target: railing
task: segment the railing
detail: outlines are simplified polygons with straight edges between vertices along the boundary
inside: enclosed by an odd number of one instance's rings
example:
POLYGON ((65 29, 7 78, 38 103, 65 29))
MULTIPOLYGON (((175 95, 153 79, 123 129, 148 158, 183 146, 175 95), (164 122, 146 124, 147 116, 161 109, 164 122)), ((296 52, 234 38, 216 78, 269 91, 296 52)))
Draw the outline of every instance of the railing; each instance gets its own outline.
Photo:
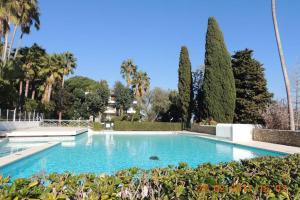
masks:
POLYGON ((17 111, 17 109, 12 110, 8 109, 0 109, 0 121, 41 121, 43 118, 43 113, 41 113, 34 111, 30 112, 22 111, 17 111))
POLYGON ((47 119, 43 119, 40 124, 41 127, 88 127, 89 125, 89 120, 59 120, 47 119))

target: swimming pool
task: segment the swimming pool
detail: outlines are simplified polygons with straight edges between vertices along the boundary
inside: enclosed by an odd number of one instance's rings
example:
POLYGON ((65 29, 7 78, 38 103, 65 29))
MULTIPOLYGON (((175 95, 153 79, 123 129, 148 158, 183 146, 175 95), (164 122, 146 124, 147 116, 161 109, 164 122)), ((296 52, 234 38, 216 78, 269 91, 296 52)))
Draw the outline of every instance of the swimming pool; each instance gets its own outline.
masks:
POLYGON ((208 162, 215 164, 217 163, 269 155, 274 156, 280 156, 285 154, 275 152, 252 148, 203 138, 184 134, 150 135, 121 135, 116 134, 94 135, 86 135, 78 137, 74 143, 63 143, 24 159, 6 166, 0 169, 0 173, 6 176, 11 176, 12 178, 23 177, 28 177, 37 174, 42 174, 54 172, 61 173, 67 171, 74 173, 85 173, 89 172, 96 173, 112 173, 119 170, 135 166, 143 169, 147 169, 155 167, 165 167, 169 165, 176 165, 180 162, 186 162, 192 167, 208 162), (149 159, 152 157, 158 157, 158 160, 149 159))

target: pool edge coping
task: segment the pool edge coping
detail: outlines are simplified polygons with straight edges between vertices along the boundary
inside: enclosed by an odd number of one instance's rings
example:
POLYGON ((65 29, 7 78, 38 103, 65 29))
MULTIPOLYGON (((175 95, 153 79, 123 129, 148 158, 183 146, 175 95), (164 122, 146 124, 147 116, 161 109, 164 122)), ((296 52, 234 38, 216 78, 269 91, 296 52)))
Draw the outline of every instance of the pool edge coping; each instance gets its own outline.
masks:
POLYGON ((44 145, 36 146, 32 147, 19 152, 14 153, 3 157, 0 157, 0 168, 2 168, 6 166, 33 155, 48 149, 53 147, 61 143, 62 142, 50 142, 43 144, 44 145))

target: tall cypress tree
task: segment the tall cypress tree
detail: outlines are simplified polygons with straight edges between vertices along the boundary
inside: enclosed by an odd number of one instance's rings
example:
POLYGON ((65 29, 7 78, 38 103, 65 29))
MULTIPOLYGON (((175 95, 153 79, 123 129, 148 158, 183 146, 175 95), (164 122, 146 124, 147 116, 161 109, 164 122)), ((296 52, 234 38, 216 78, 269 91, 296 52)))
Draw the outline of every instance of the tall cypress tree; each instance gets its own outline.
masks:
POLYGON ((178 84, 178 89, 180 101, 181 110, 182 114, 182 118, 184 122, 186 127, 190 126, 191 113, 192 109, 193 94, 192 87, 192 78, 191 65, 189 57, 188 50, 185 46, 181 47, 178 74, 179 79, 178 84))
POLYGON ((211 17, 208 20, 208 27, 206 35, 205 58, 205 69, 203 87, 203 99, 202 106, 203 118, 211 118, 218 122, 225 123, 232 123, 234 115, 236 94, 234 78, 232 69, 231 64, 231 57, 226 48, 224 41, 223 35, 219 27, 215 18, 211 17))
POLYGON ((267 82, 264 76, 264 69, 262 64, 253 58, 252 59, 253 50, 245 49, 246 50, 237 51, 232 57, 232 66, 234 74, 235 79, 236 91, 237 98, 236 99, 236 106, 234 120, 235 122, 244 123, 263 124, 264 122, 260 112, 266 108, 271 101, 273 95, 268 92, 267 86, 267 82))

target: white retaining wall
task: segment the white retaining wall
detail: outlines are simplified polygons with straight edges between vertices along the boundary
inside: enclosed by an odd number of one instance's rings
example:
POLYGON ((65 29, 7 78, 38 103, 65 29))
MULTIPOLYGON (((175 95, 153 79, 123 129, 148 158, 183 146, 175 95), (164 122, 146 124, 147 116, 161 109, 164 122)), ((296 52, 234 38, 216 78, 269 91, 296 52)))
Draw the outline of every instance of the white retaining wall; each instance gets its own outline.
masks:
POLYGON ((253 141, 253 131, 255 127, 254 125, 248 124, 218 124, 216 128, 216 136, 229 139, 232 141, 237 142, 253 141))
POLYGON ((37 121, 20 121, 22 122, 16 121, 6 121, 4 122, 0 122, 0 131, 8 131, 20 129, 29 128, 39 127, 39 123, 41 122, 37 121))

